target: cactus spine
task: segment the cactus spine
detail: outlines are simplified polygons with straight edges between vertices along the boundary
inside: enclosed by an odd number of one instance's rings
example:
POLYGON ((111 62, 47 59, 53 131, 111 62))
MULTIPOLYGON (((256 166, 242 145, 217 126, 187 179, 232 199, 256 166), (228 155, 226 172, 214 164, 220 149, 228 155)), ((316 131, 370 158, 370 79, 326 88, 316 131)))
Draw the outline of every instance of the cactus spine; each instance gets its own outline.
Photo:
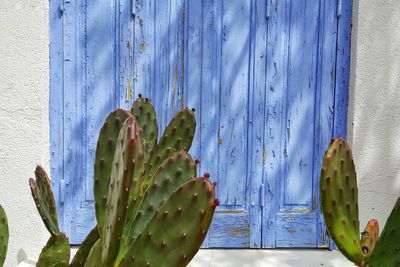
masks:
POLYGON ((359 229, 358 193, 355 166, 350 148, 346 141, 342 139, 333 139, 330 144, 324 156, 321 170, 320 183, 320 193, 321 207, 322 211, 328 231, 338 248, 347 258, 358 266, 365 267, 390 267, 400 266, 400 197, 388 219, 380 238, 378 222, 374 219, 369 221, 360 238, 359 229))

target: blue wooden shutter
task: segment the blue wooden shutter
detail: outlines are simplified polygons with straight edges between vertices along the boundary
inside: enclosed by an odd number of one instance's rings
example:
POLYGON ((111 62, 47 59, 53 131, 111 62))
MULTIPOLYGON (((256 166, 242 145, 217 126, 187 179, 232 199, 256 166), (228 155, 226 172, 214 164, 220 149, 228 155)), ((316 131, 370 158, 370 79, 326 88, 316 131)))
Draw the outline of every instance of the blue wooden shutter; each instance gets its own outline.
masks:
POLYGON ((68 233, 72 243, 79 243, 95 222, 92 190, 93 160, 98 131, 103 120, 117 105, 127 109, 138 92, 151 98, 156 107, 161 132, 175 112, 184 106, 195 107, 198 126, 191 153, 201 160, 200 173, 208 171, 218 183, 218 195, 220 203, 204 247, 325 247, 328 243, 319 211, 318 184, 320 161, 324 149, 332 136, 345 136, 346 130, 349 41, 351 3, 347 0, 339 10, 339 0, 290 1, 254 0, 249 1, 195 0, 135 0, 133 7, 128 0, 86 1, 58 1, 51 1, 51 98, 50 107, 52 172, 61 218, 62 229, 68 233))

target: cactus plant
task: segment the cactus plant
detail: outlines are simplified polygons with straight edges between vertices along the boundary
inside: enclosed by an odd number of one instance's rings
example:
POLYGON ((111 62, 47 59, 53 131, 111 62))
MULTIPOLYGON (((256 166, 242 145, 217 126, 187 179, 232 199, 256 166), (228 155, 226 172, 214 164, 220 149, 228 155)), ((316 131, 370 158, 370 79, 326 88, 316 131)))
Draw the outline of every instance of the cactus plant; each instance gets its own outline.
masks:
POLYGON ((140 93, 139 96, 134 102, 131 109, 131 112, 138 122, 142 130, 142 136, 144 140, 145 153, 144 156, 145 163, 143 164, 146 166, 157 144, 158 136, 158 123, 157 123, 155 110, 151 102, 148 98, 143 99, 140 93))
MULTIPOLYGON (((112 156, 114 156, 109 179, 100 179, 95 176, 95 185, 104 189, 106 184, 108 188, 108 195, 104 197, 104 191, 98 201, 106 201, 106 208, 103 212, 104 218, 97 216, 99 226, 103 223, 103 227, 100 233, 100 238, 92 248, 86 261, 85 267, 114 266, 148 266, 163 266, 186 266, 198 250, 205 237, 215 209, 219 202, 215 198, 215 185, 209 181, 209 174, 204 178, 196 178, 196 163, 187 152, 190 148, 195 130, 194 110, 185 109, 177 113, 166 128, 158 144, 156 137, 158 129, 154 109, 150 100, 139 97, 133 104, 131 111, 133 116, 129 115, 120 129, 118 141, 112 156), (143 144, 132 156, 129 152, 131 145, 143 144), (159 245, 166 244, 163 252, 159 251, 159 245), (127 132, 127 125, 131 125, 131 132, 127 132), (172 208, 175 212, 167 216, 172 208), (141 129, 136 129, 138 123, 141 129), (168 262, 163 261, 168 258, 168 262)), ((99 143, 106 139, 102 130, 99 137, 99 143)), ((96 165, 100 166, 101 162, 96 160, 96 165)), ((113 136, 118 136, 114 131, 113 136)))
POLYGON ((371 219, 367 224, 364 230, 361 234, 361 246, 364 256, 368 257, 371 253, 375 247, 377 241, 379 237, 379 225, 377 220, 375 219, 371 219))
POLYGON ((105 213, 107 200, 107 196, 111 174, 113 160, 120 130, 125 120, 131 116, 128 112, 121 109, 117 109, 106 118, 105 122, 100 131, 97 144, 94 168, 94 193, 96 217, 100 236, 103 231, 102 229, 105 221, 105 213))
POLYGON ((141 130, 135 118, 130 116, 124 123, 119 135, 112 167, 111 176, 107 198, 106 215, 106 219, 105 224, 102 230, 102 257, 103 261, 106 265, 110 265, 116 258, 121 237, 129 198, 129 194, 131 186, 134 182, 138 183, 139 175, 138 179, 134 178, 134 174, 137 169, 142 169, 143 165, 143 146, 141 138, 141 130), (141 167, 139 162, 142 162, 141 167))
MULTIPOLYGON (((51 236, 41 253, 37 263, 38 267, 52 266, 65 267, 151 266, 186 266, 199 249, 208 231, 215 209, 219 202, 215 197, 215 183, 209 182, 209 174, 196 178, 196 162, 187 152, 191 146, 196 126, 193 110, 185 109, 177 113, 166 128, 158 144, 157 141, 158 126, 155 116, 155 110, 150 100, 139 97, 133 104, 131 112, 118 109, 109 115, 100 131, 97 146, 94 168, 94 191, 97 225, 88 235, 69 265, 70 251, 68 237, 59 230, 57 213, 49 176, 42 167, 37 166, 35 173, 36 179, 30 178, 29 183, 36 206, 43 221, 51 236)), ((4 262, 8 238, 7 219, 0 205, 0 263, 4 262)))
POLYGON ((100 237, 97 225, 89 232, 89 233, 85 239, 82 243, 75 255, 70 265, 70 267, 83 267, 85 263, 92 248, 99 239, 100 237))
POLYGON ((6 256, 8 247, 9 231, 7 217, 5 212, 2 206, 0 204, 0 266, 3 266, 6 256))
POLYGON ((338 138, 332 140, 324 156, 321 170, 320 183, 320 193, 321 207, 328 231, 331 237, 343 255, 358 266, 365 267, 383 267, 400 266, 400 246, 398 242, 400 239, 400 200, 398 200, 387 222, 382 234, 378 240, 379 229, 377 220, 370 220, 360 238, 359 228, 358 192, 355 166, 350 147, 346 141, 338 138))
POLYGON ((51 184, 50 179, 43 167, 37 165, 35 172, 36 180, 30 177, 29 183, 32 195, 39 213, 45 225, 49 232, 53 235, 58 235, 59 231, 56 207, 53 193, 51 189, 51 184))
POLYGON ((40 253, 39 259, 36 265, 38 267, 68 267, 70 258, 70 251, 68 238, 66 237, 64 233, 59 233, 51 236, 46 245, 42 250, 41 255, 40 253))

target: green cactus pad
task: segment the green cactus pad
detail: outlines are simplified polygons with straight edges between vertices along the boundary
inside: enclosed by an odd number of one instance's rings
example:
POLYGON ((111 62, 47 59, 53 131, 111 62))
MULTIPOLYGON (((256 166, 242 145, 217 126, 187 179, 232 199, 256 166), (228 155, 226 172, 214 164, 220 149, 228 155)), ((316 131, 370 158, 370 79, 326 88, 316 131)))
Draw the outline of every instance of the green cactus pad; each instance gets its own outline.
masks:
POLYGON ((100 235, 102 235, 102 230, 105 220, 105 213, 107 200, 107 196, 109 185, 112 166, 116 145, 120 130, 124 122, 130 116, 130 113, 121 109, 118 109, 110 113, 100 131, 98 139, 95 159, 94 168, 94 193, 96 216, 100 235))
POLYGON ((151 179, 157 170, 160 165, 171 155, 176 152, 183 150, 187 151, 190 149, 193 139, 195 131, 196 125, 194 114, 194 110, 184 109, 176 114, 170 122, 163 134, 149 161, 145 174, 143 178, 144 192, 150 184, 151 179))
POLYGON ((111 176, 108 193, 107 200, 105 224, 102 230, 103 234, 101 238, 102 242, 102 255, 103 263, 107 266, 112 264, 117 255, 127 208, 130 188, 133 183, 138 182, 133 179, 136 167, 136 160, 140 158, 143 164, 143 146, 141 138, 141 132, 140 127, 134 117, 129 117, 124 123, 123 127, 121 128, 117 143, 111 172, 111 176))
POLYGON ((37 166, 35 171, 36 181, 32 178, 29 179, 30 189, 38 211, 45 225, 49 232, 53 235, 57 235, 59 232, 56 207, 53 193, 51 189, 51 183, 49 178, 45 170, 41 166, 37 166))
POLYGON ((183 184, 191 178, 196 177, 196 165, 190 155, 185 151, 181 150, 168 158, 161 166, 153 177, 151 186, 146 192, 144 198, 132 203, 128 210, 121 243, 120 251, 118 259, 121 259, 127 252, 130 246, 147 225, 153 216, 167 198, 183 184))
POLYGON ((379 237, 379 225, 377 220, 373 219, 371 219, 367 224, 364 230, 361 234, 361 246, 364 257, 368 257, 372 252, 374 248, 379 237))
POLYGON ((86 261, 84 267, 105 267, 102 262, 102 254, 101 247, 102 249, 102 244, 101 240, 98 240, 91 249, 86 261))
POLYGON ((139 95, 138 99, 135 100, 132 106, 131 112, 138 122, 142 130, 142 136, 144 140, 144 145, 145 149, 144 158, 145 163, 143 164, 146 166, 157 144, 158 136, 158 127, 155 110, 151 102, 148 98, 143 99, 141 95, 139 95))
POLYGON ((0 204, 0 266, 3 266, 6 256, 8 248, 9 232, 7 217, 5 212, 2 206, 0 204))
POLYGON ((358 191, 356 177, 355 167, 350 148, 345 140, 339 139, 333 139, 325 153, 322 165, 320 181, 320 192, 321 206, 327 227, 329 233, 339 250, 351 261, 357 264, 362 263, 363 257, 360 242, 358 199, 358 191))
POLYGON ((377 242, 375 248, 370 256, 367 260, 367 267, 400 267, 400 198, 398 198, 395 205, 377 242))
POLYGON ((215 207, 220 203, 215 198, 215 184, 211 184, 209 180, 205 178, 193 178, 180 187, 170 196, 156 213, 148 225, 132 245, 127 254, 122 260, 120 264, 117 263, 113 266, 128 267, 155 266, 158 267, 177 267, 186 266, 197 252, 205 238, 214 213, 215 207))
POLYGON ((100 237, 97 226, 95 226, 87 236, 83 242, 82 243, 74 257, 70 265, 70 267, 83 267, 90 252, 90 251, 94 245, 99 239, 100 237))
POLYGON ((70 255, 70 248, 68 239, 63 232, 56 235, 52 235, 48 241, 45 247, 43 248, 38 261, 36 265, 38 267, 66 267, 69 265, 70 255))

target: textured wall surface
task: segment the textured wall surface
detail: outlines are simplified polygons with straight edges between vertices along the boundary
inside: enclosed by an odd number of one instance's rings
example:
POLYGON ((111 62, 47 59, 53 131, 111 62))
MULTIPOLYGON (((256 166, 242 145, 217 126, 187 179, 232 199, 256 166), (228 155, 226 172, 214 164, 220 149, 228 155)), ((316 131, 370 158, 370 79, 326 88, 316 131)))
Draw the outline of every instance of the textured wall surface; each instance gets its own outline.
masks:
POLYGON ((8 215, 10 227, 10 244, 5 267, 16 267, 18 255, 23 258, 22 248, 29 255, 37 255, 47 240, 48 234, 39 217, 30 194, 28 183, 28 178, 32 176, 36 164, 41 163, 48 167, 49 152, 48 103, 48 1, 0 0, 0 174, 0 201, 8 215))
POLYGON ((400 194, 400 15, 400 1, 396 0, 380 1, 368 0, 354 1, 353 16, 352 54, 349 115, 348 119, 349 127, 349 136, 352 140, 352 143, 359 183, 361 219, 361 224, 365 225, 366 221, 373 217, 378 219, 382 228, 397 198, 400 194))
MULTIPOLYGON (((35 258, 46 241, 48 235, 38 216, 30 195, 27 179, 32 175, 36 163, 42 163, 47 167, 49 158, 48 111, 48 1, 0 0, 0 179, 0 202, 8 213, 11 233, 9 252, 5 267, 16 266, 18 256, 23 257, 22 248, 29 257, 35 258)), ((352 67, 349 115, 349 133, 357 166, 360 185, 360 204, 362 225, 371 217, 377 217, 383 224, 400 192, 400 19, 400 1, 394 0, 377 2, 372 0, 355 0, 353 19, 352 56, 352 67)))

